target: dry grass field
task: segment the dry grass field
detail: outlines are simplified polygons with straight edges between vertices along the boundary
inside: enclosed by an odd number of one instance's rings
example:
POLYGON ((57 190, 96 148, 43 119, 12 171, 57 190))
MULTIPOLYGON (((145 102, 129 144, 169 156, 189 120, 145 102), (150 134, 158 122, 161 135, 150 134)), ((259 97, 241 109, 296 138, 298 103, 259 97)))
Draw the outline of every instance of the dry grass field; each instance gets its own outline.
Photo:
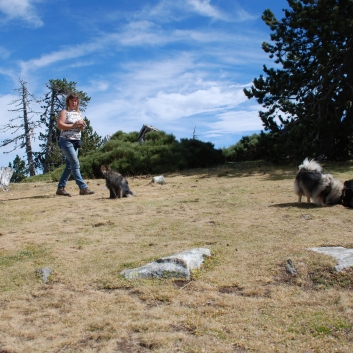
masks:
MULTIPOLYGON (((131 353, 160 352, 239 352, 301 352, 353 352, 353 272, 348 271, 338 274, 332 270, 336 263, 332 258, 307 250, 311 247, 334 245, 353 247, 352 228, 352 210, 337 206, 321 208, 307 203, 298 204, 292 188, 297 167, 281 167, 259 162, 241 164, 215 169, 196 170, 178 174, 165 174, 166 185, 151 184, 152 176, 128 178, 130 187, 137 197, 111 200, 103 179, 89 180, 89 187, 97 192, 92 196, 79 196, 77 186, 71 180, 67 187, 73 198, 55 196, 56 184, 43 182, 11 184, 9 192, 0 191, 0 353, 71 352, 118 352, 131 353), (201 269, 193 272, 191 280, 174 279, 142 280, 128 281, 120 276, 121 270, 143 265, 158 258, 198 247, 210 248, 212 254, 201 269), (35 269, 49 267, 54 271, 45 285, 35 269), (298 272, 296 277, 285 271, 286 259, 291 259, 298 272)), ((338 164, 325 164, 324 169, 342 181, 353 178, 353 165, 349 162, 338 164)))

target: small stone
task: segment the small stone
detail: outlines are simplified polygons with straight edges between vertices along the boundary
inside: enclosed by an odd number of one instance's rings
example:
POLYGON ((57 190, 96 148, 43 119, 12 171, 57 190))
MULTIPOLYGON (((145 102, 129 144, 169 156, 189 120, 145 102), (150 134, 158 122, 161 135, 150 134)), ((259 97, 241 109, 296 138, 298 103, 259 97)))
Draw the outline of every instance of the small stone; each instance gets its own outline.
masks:
POLYGON ((36 272, 40 274, 42 279, 43 283, 46 284, 50 275, 52 271, 50 268, 44 267, 45 268, 37 269, 36 272))
POLYGON ((288 259, 286 263, 286 269, 290 274, 295 275, 297 274, 297 272, 295 268, 294 267, 293 263, 291 259, 288 259))

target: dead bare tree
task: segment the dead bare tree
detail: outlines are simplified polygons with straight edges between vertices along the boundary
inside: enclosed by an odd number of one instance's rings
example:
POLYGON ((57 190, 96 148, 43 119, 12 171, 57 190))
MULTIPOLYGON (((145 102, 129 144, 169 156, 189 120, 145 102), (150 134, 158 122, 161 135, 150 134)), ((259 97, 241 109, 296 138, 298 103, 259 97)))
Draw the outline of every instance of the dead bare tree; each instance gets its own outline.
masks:
POLYGON ((9 120, 9 122, 0 128, 0 132, 12 131, 11 133, 14 137, 4 139, 0 144, 0 148, 14 143, 15 144, 14 148, 10 151, 3 153, 9 153, 19 148, 26 148, 28 169, 30 176, 36 175, 33 154, 31 140, 35 138, 35 134, 34 130, 40 125, 39 121, 32 120, 34 116, 39 113, 34 111, 30 108, 32 102, 39 103, 39 100, 29 93, 26 84, 28 83, 20 79, 21 87, 15 90, 19 93, 20 98, 10 103, 12 105, 16 105, 16 109, 8 110, 11 112, 20 112, 19 116, 16 117, 9 120))

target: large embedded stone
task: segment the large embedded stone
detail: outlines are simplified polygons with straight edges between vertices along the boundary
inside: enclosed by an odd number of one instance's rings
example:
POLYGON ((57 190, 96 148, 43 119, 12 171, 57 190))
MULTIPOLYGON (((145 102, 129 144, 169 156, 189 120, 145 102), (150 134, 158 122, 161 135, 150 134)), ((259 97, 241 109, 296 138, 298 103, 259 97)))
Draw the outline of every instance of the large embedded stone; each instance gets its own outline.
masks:
POLYGON ((353 266, 353 249, 348 249, 338 246, 340 247, 324 247, 310 248, 309 250, 315 251, 321 253, 328 255, 338 260, 338 264, 335 267, 336 271, 338 272, 342 271, 342 270, 353 266))
POLYGON ((121 275, 128 279, 143 278, 164 278, 177 277, 190 278, 190 271, 200 267, 204 260, 204 256, 210 256, 211 254, 210 250, 205 248, 197 248, 164 257, 144 266, 133 269, 128 269, 121 272, 121 275))

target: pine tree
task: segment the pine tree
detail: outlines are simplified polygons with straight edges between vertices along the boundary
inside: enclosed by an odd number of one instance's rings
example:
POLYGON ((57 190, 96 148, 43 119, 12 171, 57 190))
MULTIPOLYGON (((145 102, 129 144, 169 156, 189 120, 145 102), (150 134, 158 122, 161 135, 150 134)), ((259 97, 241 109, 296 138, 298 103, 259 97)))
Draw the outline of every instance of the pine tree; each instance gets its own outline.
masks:
POLYGON ((26 168, 26 164, 24 160, 22 160, 17 154, 14 160, 12 165, 10 161, 9 166, 10 167, 14 169, 10 182, 15 183, 16 183, 20 182, 26 178, 28 173, 28 169, 26 168))
POLYGON ((19 93, 20 98, 10 103, 18 108, 9 111, 21 113, 18 117, 9 120, 9 123, 3 126, 0 130, 4 132, 11 130, 13 130, 14 137, 5 139, 0 143, 0 147, 6 146, 12 143, 15 143, 15 147, 10 151, 3 153, 9 153, 19 148, 25 148, 26 152, 28 169, 31 176, 36 175, 34 161, 34 154, 32 150, 31 140, 36 136, 34 131, 39 125, 39 121, 32 120, 34 115, 39 114, 31 109, 31 102, 39 103, 39 100, 35 98, 32 94, 30 94, 27 88, 27 82, 20 80, 21 87, 15 90, 19 93))
POLYGON ((279 22, 270 10, 265 10, 262 17, 271 30, 271 43, 263 43, 263 49, 276 64, 276 68, 263 67, 264 75, 254 80, 250 90, 243 90, 249 98, 255 98, 266 110, 259 112, 265 131, 269 132, 273 145, 271 149, 274 158, 281 159, 288 157, 295 158, 325 156, 332 159, 347 158, 352 154, 353 122, 352 106, 353 94, 353 0, 287 0, 290 8, 284 11, 285 17, 279 22))
POLYGON ((87 117, 83 117, 86 123, 85 129, 83 130, 81 135, 82 145, 79 151, 80 157, 84 156, 89 152, 93 151, 97 149, 104 144, 103 143, 102 137, 97 134, 93 129, 90 123, 90 121, 87 117))

